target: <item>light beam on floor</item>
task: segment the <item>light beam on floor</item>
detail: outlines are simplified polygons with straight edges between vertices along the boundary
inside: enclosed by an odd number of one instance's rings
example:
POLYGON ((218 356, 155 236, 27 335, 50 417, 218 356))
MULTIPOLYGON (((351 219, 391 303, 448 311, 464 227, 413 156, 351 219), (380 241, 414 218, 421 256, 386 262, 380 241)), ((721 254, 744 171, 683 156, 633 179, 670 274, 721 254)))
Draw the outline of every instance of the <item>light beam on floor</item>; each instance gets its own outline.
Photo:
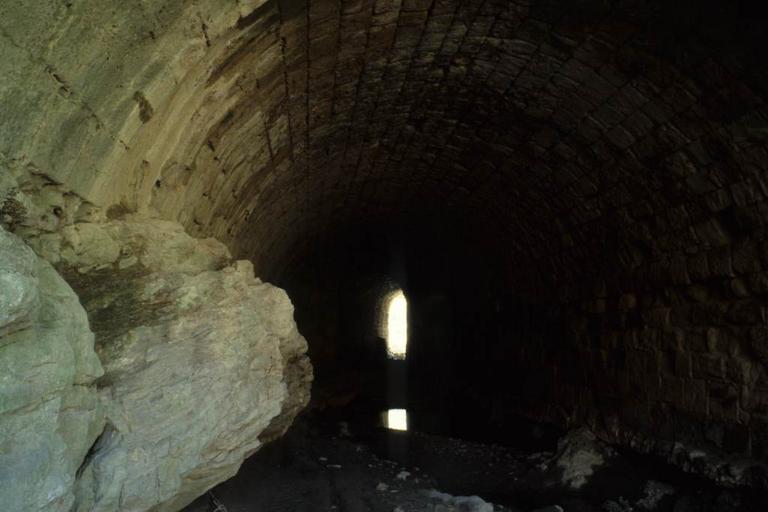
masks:
POLYGON ((391 297, 388 307, 387 330, 387 348, 389 356, 394 359, 402 359, 406 358, 408 329, 407 320, 407 301, 402 291, 398 291, 391 297))
POLYGON ((406 409, 389 409, 387 412, 387 428, 392 430, 407 431, 408 429, 408 417, 406 409))

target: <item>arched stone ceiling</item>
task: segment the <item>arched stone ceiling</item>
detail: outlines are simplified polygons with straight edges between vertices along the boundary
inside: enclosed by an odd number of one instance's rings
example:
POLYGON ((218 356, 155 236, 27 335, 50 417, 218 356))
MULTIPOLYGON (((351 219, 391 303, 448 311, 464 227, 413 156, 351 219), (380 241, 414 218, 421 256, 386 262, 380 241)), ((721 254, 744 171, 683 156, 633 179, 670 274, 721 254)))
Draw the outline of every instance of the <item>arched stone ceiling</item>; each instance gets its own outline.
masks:
POLYGON ((2 49, 0 156, 8 169, 30 168, 72 188, 76 193, 112 211, 152 209, 183 222, 192 234, 219 237, 239 256, 254 259, 258 272, 270 274, 286 257, 330 229, 363 219, 442 212, 471 218, 502 241, 516 267, 541 282, 567 283, 573 277, 658 263, 667 275, 693 253, 733 242, 743 230, 762 233, 768 214, 766 203, 768 67, 759 52, 764 41, 756 11, 746 3, 684 2, 508 0, 271 0, 30 3, 5 1, 0 26, 2 49))

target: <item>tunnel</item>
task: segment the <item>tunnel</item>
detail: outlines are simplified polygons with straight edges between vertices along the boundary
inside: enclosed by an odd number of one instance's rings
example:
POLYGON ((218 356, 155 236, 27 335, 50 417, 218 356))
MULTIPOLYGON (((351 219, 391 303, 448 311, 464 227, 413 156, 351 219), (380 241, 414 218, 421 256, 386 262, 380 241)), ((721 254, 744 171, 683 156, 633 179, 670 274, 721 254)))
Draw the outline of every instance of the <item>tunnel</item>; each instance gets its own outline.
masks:
POLYGON ((768 507, 768 43, 766 6, 750 0, 236 0, 230 1, 0 0, 0 440, 0 500, 10 512, 273 510, 409 511, 759 511, 768 507), (467 476, 491 459, 495 465, 480 477, 467 476))

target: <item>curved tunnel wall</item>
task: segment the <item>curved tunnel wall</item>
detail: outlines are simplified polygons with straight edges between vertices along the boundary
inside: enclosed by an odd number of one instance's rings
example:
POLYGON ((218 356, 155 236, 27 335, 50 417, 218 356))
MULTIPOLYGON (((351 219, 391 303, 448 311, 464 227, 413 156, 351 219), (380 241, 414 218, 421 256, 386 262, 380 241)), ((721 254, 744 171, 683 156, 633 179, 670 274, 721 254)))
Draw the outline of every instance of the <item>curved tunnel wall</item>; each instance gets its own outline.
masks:
MULTIPOLYGON (((192 235, 218 237, 238 256, 252 259, 260 276, 276 278, 293 255, 345 225, 394 216, 455 214, 483 227, 505 258, 504 279, 524 300, 554 306, 567 321, 580 367, 573 378, 556 374, 560 415, 571 419, 593 410, 617 438, 634 417, 675 411, 726 427, 738 440, 734 451, 760 453, 768 399, 765 362, 768 249, 765 241, 767 69, 760 59, 759 15, 749 4, 600 2, 412 0, 258 1, 196 2, 108 3, 6 3, 0 22, 3 81, 0 150, 5 176, 17 188, 40 196, 41 216, 17 222, 16 230, 29 237, 79 218, 67 209, 94 203, 112 216, 151 209, 182 222, 192 235), (49 179, 77 196, 52 219, 44 191, 49 179), (597 390, 613 389, 619 398, 602 412, 593 399, 597 390), (635 396, 640 409, 625 410, 626 396, 635 396)), ((521 355, 554 372, 561 367, 553 353, 525 350, 521 355)), ((639 422, 637 429, 648 431, 658 424, 639 422)), ((6 200, 3 214, 14 217, 6 200)))
POLYGON ((110 10, 86 3, 7 10, 3 30, 8 82, 2 96, 7 113, 2 153, 12 166, 30 165, 101 206, 155 207, 168 217, 179 217, 192 232, 217 236, 268 269, 296 242, 348 218, 440 205, 465 210, 511 239, 511 256, 539 266, 542 277, 560 279, 605 259, 601 254, 617 254, 619 268, 730 242, 729 216, 761 219, 765 70, 756 59, 749 25, 706 4, 691 11, 690 27, 674 7, 605 6, 587 1, 569 8, 554 2, 258 2, 240 2, 227 9, 214 2, 195 2, 184 7, 156 2, 137 8, 116 3, 110 10))

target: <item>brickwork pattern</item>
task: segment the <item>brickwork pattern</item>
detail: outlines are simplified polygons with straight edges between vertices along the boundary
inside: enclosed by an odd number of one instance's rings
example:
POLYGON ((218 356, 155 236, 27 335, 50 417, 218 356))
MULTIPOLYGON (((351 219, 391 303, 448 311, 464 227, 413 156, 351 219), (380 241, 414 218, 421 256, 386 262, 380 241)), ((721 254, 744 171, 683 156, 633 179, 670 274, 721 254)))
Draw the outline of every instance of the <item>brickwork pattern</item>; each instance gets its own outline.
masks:
POLYGON ((510 263, 508 279, 531 299, 560 304, 572 320, 576 362, 558 359, 558 353, 524 353, 554 374, 552 396, 575 411, 601 410, 594 396, 636 397, 637 408, 608 407, 620 424, 674 410, 717 425, 710 437, 739 451, 765 456, 768 419, 768 378, 765 371, 768 336, 768 202, 768 73, 753 19, 739 18, 721 2, 562 2, 548 0, 242 0, 224 8, 219 1, 199 0, 190 3, 148 2, 139 10, 116 2, 113 10, 95 8, 95 1, 10 12, 0 22, 4 74, 14 81, 0 92, 7 114, 0 127, 0 164, 13 171, 48 175, 99 206, 130 210, 151 207, 183 222, 191 234, 218 237, 238 256, 252 258, 260 275, 270 277, 294 254, 332 230, 361 219, 457 211, 472 218, 504 248, 510 263))

